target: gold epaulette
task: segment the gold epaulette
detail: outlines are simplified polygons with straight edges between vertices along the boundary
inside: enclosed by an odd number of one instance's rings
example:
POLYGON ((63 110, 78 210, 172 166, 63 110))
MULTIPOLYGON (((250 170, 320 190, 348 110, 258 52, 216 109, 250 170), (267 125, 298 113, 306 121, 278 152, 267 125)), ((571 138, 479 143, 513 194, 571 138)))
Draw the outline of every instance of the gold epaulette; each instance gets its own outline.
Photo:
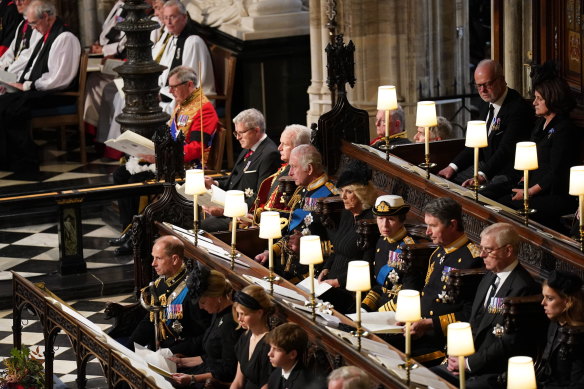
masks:
POLYGON ((480 258, 481 250, 479 246, 472 242, 467 243, 467 247, 474 258, 480 258))
POLYGON ((340 193, 339 191, 333 183, 329 181, 328 180, 325 184, 326 187, 330 190, 332 194, 337 195, 340 193))
POLYGON ((443 315, 439 316, 440 325, 442 330, 443 334, 447 334, 447 328, 449 324, 457 322, 457 320, 454 313, 450 313, 443 315))
POLYGON ((403 238, 404 243, 408 245, 412 245, 416 243, 415 242, 413 238, 409 236, 407 236, 403 238))

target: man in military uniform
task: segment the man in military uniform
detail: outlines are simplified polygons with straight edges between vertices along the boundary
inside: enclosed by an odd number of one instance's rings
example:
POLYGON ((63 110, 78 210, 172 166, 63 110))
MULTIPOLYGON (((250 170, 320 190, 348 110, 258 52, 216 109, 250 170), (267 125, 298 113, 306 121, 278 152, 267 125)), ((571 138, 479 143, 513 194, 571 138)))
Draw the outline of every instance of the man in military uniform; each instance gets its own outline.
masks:
POLYGON ((179 239, 173 236, 163 236, 155 241, 152 250, 153 261, 152 266, 159 277, 153 283, 142 290, 142 295, 147 305, 154 306, 160 306, 164 308, 157 312, 151 312, 144 317, 130 336, 128 347, 132 348, 135 343, 155 349, 159 347, 170 347, 188 336, 193 336, 204 331, 204 320, 200 323, 192 319, 192 307, 188 298, 188 288, 186 283, 187 273, 183 260, 184 252, 184 245, 179 239), (157 333, 160 344, 155 344, 155 315, 159 315, 157 333))
MULTIPOLYGON (((274 255, 282 258, 276 265, 276 272, 290 280, 301 280, 307 272, 307 267, 299 264, 297 256, 299 249, 299 238, 303 235, 316 235, 325 236, 325 231, 317 216, 312 214, 316 209, 318 199, 337 194, 337 190, 324 170, 320 153, 313 145, 300 145, 292 150, 290 157, 290 174, 298 187, 288 205, 291 211, 285 236, 273 246, 274 255)), ((268 258, 268 252, 266 251, 254 257, 258 262, 265 263, 268 258)))
MULTIPOLYGON (((262 181, 252 208, 249 217, 254 220, 254 223, 259 224, 261 212, 266 211, 276 211, 280 212, 281 217, 287 221, 290 211, 288 204, 282 197, 284 193, 279 186, 279 179, 289 175, 290 166, 288 165, 291 151, 296 147, 302 144, 310 144, 310 129, 305 126, 295 124, 286 126, 280 137, 280 144, 278 148, 281 160, 284 162, 278 171, 262 181)), ((283 227, 287 227, 287 222, 283 227)))
POLYGON ((415 244, 414 240, 405 228, 404 223, 410 206, 404 202, 402 196, 392 195, 384 195, 377 198, 375 205, 372 211, 376 218, 379 231, 381 235, 377 243, 374 261, 374 271, 375 281, 373 286, 363 301, 363 307, 370 311, 396 311, 397 292, 402 289, 408 289, 421 290, 424 283, 423 274, 412 268, 405 272, 403 258, 403 246, 415 244))
POLYGON ((462 222, 462 208, 458 203, 449 198, 437 198, 426 205, 424 210, 427 233, 434 243, 439 245, 430 258, 424 286, 421 293, 421 310, 422 320, 412 323, 411 332, 414 338, 412 355, 420 362, 430 364, 437 363, 445 356, 444 349, 448 324, 459 321, 468 321, 476 289, 472 288, 463 289, 455 302, 449 301, 445 292, 448 272, 454 269, 461 269, 478 268, 483 266, 479 247, 470 241, 464 232, 462 222))
MULTIPOLYGON (((411 143, 407 138, 405 127, 405 115, 401 105, 398 109, 391 111, 389 117, 390 122, 388 131, 390 140, 389 141, 390 145, 406 144, 411 143)), ((379 110, 376 115, 376 123, 375 121, 377 137, 370 142, 370 146, 377 148, 382 145, 385 145, 385 111, 379 110)))

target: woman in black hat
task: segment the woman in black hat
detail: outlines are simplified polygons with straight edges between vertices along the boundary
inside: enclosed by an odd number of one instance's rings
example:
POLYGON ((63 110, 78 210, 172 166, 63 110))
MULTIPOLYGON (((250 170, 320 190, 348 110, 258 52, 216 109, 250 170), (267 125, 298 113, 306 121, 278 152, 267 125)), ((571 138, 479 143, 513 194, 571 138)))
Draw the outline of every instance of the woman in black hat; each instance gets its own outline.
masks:
POLYGON ((565 326, 584 326, 584 294, 582 290, 582 281, 576 274, 560 271, 554 271, 543 285, 542 293, 543 297, 542 303, 546 315, 551 321, 548 329, 547 342, 542 358, 544 367, 538 378, 542 388, 584 388, 584 356, 581 343, 571 346, 567 353, 561 350, 569 345, 560 346, 560 336, 561 328, 565 326))
POLYGON ((226 385, 233 381, 237 367, 237 359, 235 353, 235 346, 242 331, 237 329, 237 325, 233 318, 232 308, 233 302, 233 290, 231 284, 222 273, 198 265, 190 274, 187 283, 192 300, 209 313, 213 315, 210 326, 201 337, 194 339, 189 351, 190 357, 176 355, 171 358, 176 364, 180 372, 172 375, 173 382, 179 386, 187 386, 193 388, 204 388, 208 379, 226 385))
POLYGON ((348 263, 354 260, 364 260, 372 264, 375 250, 373 246, 364 250, 357 246, 358 235, 356 231, 357 221, 374 218, 371 209, 375 202, 378 191, 370 182, 371 172, 367 165, 361 164, 354 164, 348 168, 340 175, 336 185, 340 190, 343 203, 345 208, 341 213, 337 229, 326 229, 332 247, 333 253, 328 257, 318 278, 319 281, 328 283, 333 287, 319 297, 333 304, 335 309, 342 313, 350 313, 355 312, 355 301, 354 294, 345 289, 347 279, 348 263))
POLYGON ((392 195, 383 195, 378 197, 372 211, 375 216, 381 236, 377 242, 374 260, 374 280, 372 288, 363 301, 363 307, 369 311, 396 311, 397 292, 402 289, 410 289, 421 290, 424 284, 424 271, 406 271, 402 255, 404 246, 415 244, 413 237, 409 234, 404 225, 410 206, 404 202, 402 196, 392 195))

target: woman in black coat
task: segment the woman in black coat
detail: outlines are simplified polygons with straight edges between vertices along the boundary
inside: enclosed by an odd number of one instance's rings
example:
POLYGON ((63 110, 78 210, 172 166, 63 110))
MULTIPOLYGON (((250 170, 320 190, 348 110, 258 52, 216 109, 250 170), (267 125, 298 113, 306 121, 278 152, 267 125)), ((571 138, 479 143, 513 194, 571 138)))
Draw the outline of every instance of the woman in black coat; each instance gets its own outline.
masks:
MULTIPOLYGON (((535 69, 532 75, 535 98, 533 104, 537 118, 535 128, 531 136, 531 141, 535 142, 537 147, 538 169, 529 172, 529 206, 537 211, 531 218, 551 228, 561 231, 562 227, 560 220, 561 216, 575 212, 577 205, 577 198, 568 194, 570 167, 577 165, 577 159, 579 155, 580 135, 577 129, 569 118, 569 113, 575 106, 575 101, 567 83, 558 76, 552 63, 548 63, 535 69)), ((497 198, 498 202, 516 209, 522 209, 524 192, 523 185, 523 171, 510 179, 511 187, 506 190, 497 198)))
POLYGON ((542 291, 543 297, 542 303, 546 315, 551 321, 548 331, 546 345, 542 358, 542 364, 543 368, 538 378, 539 387, 548 389, 557 388, 584 388, 584 355, 578 342, 575 346, 562 345, 560 333, 563 326, 584 326, 584 294, 582 290, 582 280, 574 274, 566 272, 554 271, 548 279, 544 282, 542 291))
POLYGON ((318 278, 319 282, 328 283, 333 287, 319 297, 323 300, 332 303, 337 311, 344 313, 355 313, 355 294, 345 289, 349 261, 358 260, 364 260, 370 263, 370 269, 373 273, 372 267, 375 249, 374 243, 365 249, 358 247, 357 243, 359 236, 356 231, 357 224, 360 220, 373 219, 372 207, 377 196, 377 191, 370 181, 371 173, 366 166, 352 166, 342 173, 337 181, 337 186, 341 192, 341 198, 345 208, 341 213, 336 229, 327 229, 327 234, 331 244, 333 252, 327 259, 318 278))

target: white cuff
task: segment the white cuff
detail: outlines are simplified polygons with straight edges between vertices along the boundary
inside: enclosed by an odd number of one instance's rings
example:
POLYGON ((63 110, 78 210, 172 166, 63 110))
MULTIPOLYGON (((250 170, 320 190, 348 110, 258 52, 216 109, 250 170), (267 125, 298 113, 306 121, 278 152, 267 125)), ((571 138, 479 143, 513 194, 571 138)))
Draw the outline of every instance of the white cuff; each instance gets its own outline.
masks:
POLYGON ((452 168, 456 173, 458 170, 458 169, 457 165, 453 164, 455 163, 450 163, 448 166, 452 168))
POLYGON ((27 91, 31 90, 32 82, 33 81, 25 81, 23 84, 23 91, 27 91))

